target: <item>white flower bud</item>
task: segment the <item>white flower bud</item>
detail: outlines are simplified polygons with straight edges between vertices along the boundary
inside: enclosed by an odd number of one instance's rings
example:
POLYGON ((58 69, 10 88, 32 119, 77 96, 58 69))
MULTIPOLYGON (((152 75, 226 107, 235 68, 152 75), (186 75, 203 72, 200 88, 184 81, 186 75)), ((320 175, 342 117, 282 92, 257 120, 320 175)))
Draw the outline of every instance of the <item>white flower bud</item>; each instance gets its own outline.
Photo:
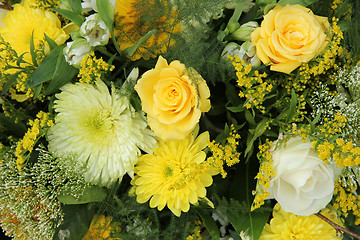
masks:
POLYGON ((250 63, 253 67, 261 66, 261 62, 259 58, 257 57, 256 52, 255 46, 249 41, 248 42, 244 42, 241 46, 233 42, 230 43, 226 45, 221 55, 222 58, 227 59, 227 55, 234 56, 238 56, 239 58, 240 59, 245 61, 245 65, 250 63))
POLYGON ((251 39, 251 33, 259 26, 257 22, 253 21, 250 21, 242 25, 235 31, 231 34, 231 37, 236 40, 241 41, 250 41, 251 39))
POLYGON ((99 14, 95 14, 88 16, 83 24, 81 25, 80 30, 80 35, 84 37, 88 42, 90 46, 106 45, 108 42, 110 36, 110 32, 104 21, 101 18, 99 14))
POLYGON ((83 38, 79 38, 72 42, 68 42, 66 47, 65 47, 63 51, 66 61, 71 65, 76 66, 74 67, 79 67, 81 62, 83 58, 91 52, 91 47, 87 41, 83 38))

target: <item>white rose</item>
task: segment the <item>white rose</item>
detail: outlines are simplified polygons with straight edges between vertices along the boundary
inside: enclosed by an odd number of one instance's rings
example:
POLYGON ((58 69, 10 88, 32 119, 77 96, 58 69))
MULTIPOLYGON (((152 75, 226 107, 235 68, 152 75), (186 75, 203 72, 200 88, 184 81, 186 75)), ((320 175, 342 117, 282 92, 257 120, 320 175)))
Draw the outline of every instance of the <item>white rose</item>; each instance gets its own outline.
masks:
MULTIPOLYGON (((96 11, 96 12, 98 11, 96 1, 98 0, 83 0, 83 2, 81 3, 83 10, 83 12, 88 12, 92 10, 96 11)), ((116 2, 118 0, 109 0, 110 4, 115 8, 116 2)), ((105 0, 101 0, 103 1, 105 0)))
POLYGON ((270 188, 267 190, 271 193, 269 198, 275 198, 284 211, 298 215, 307 216, 318 212, 325 207, 332 199, 334 189, 335 175, 334 171, 336 167, 330 165, 326 165, 318 156, 313 148, 310 141, 303 142, 302 137, 292 137, 284 144, 273 151, 272 155, 273 165, 273 169, 277 175, 270 180, 270 188))

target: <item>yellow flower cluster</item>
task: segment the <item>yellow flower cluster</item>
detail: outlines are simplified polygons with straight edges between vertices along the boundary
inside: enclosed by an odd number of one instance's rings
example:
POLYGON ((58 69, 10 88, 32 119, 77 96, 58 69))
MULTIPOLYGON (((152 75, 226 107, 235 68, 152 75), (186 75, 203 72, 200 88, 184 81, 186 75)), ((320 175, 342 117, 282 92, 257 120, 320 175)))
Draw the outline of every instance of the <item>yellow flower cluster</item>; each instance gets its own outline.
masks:
MULTIPOLYGON (((0 72, 3 73, 8 65, 11 65, 16 63, 17 57, 16 51, 14 50, 13 49, 9 43, 5 41, 1 35, 0 33, 0 72)), ((2 82, 1 85, 6 84, 2 82)))
POLYGON ((240 161, 239 157, 241 153, 237 152, 238 140, 239 138, 240 140, 240 135, 235 131, 234 125, 230 125, 230 132, 225 145, 222 145, 218 143, 215 143, 215 141, 210 142, 208 146, 211 152, 212 152, 212 156, 208 158, 207 162, 220 172, 222 176, 222 178, 226 178, 227 174, 224 169, 223 166, 225 163, 228 167, 232 166, 240 161))
POLYGON ((333 196, 334 205, 333 203, 334 208, 341 212, 344 217, 348 217, 348 211, 352 211, 353 215, 356 217, 355 224, 358 225, 360 224, 360 196, 356 194, 357 186, 356 182, 347 180, 344 178, 340 178, 335 182, 334 197, 333 196))
POLYGON ((17 144, 15 152, 15 155, 17 159, 17 165, 20 172, 22 165, 29 156, 32 151, 34 146, 35 146, 37 140, 41 137, 45 135, 47 128, 53 126, 54 124, 52 120, 50 118, 49 114, 42 111, 41 111, 35 116, 38 117, 34 120, 30 120, 29 123, 30 127, 23 137, 17 144))
POLYGON ((276 173, 274 172, 271 164, 272 160, 270 150, 273 146, 273 142, 267 139, 265 143, 259 146, 259 150, 258 157, 261 163, 258 174, 257 174, 255 178, 258 179, 256 191, 254 191, 255 198, 254 199, 251 207, 251 211, 252 211, 258 208, 264 204, 264 200, 271 194, 266 190, 270 187, 270 178, 274 176, 275 176, 276 173))
POLYGON ((332 68, 337 68, 336 59, 339 56, 345 51, 341 46, 341 41, 343 38, 343 34, 340 28, 337 24, 339 20, 333 16, 332 21, 332 38, 330 42, 324 52, 321 56, 319 61, 314 64, 312 62, 304 64, 300 67, 300 73, 304 78, 309 80, 312 76, 316 76, 324 73, 328 70, 332 68))
POLYGON ((244 60, 240 60, 239 56, 229 56, 229 59, 232 60, 232 63, 236 71, 236 75, 238 79, 237 82, 238 85, 241 89, 239 93, 239 97, 246 97, 245 107, 248 108, 255 107, 261 111, 261 112, 265 112, 265 108, 262 103, 266 94, 267 94, 272 90, 273 86, 271 83, 262 80, 267 77, 267 74, 265 73, 260 74, 257 70, 253 72, 251 70, 251 64, 245 65, 244 60))
POLYGON ((188 236, 186 239, 187 240, 202 240, 201 231, 201 224, 202 224, 200 220, 198 220, 197 222, 196 220, 196 225, 197 225, 193 231, 193 234, 188 236))
POLYGON ((116 67, 106 63, 102 58, 98 59, 96 57, 94 53, 95 52, 93 52, 86 56, 85 56, 81 62, 80 67, 81 67, 78 75, 80 83, 87 83, 91 84, 95 83, 96 79, 100 78, 103 71, 111 71, 116 67))

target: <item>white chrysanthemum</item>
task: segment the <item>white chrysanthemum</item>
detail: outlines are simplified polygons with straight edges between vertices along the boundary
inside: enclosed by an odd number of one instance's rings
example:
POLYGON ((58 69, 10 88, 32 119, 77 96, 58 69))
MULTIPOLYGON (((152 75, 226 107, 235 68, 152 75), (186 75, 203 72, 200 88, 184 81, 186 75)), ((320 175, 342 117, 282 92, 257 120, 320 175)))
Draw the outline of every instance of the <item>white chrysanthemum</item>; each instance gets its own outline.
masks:
POLYGON ((53 152, 60 156, 67 155, 75 155, 78 160, 86 164, 87 168, 85 175, 85 179, 90 183, 103 186, 107 186, 121 178, 126 172, 132 177, 134 165, 137 161, 141 149, 147 152, 151 152, 156 143, 153 133, 147 128, 147 124, 142 115, 134 111, 127 98, 119 95, 113 91, 110 93, 107 86, 100 80, 97 80, 96 86, 84 83, 68 84, 61 88, 62 92, 56 95, 55 110, 58 114, 55 118, 55 124, 51 129, 48 136, 49 140, 49 149, 53 152))

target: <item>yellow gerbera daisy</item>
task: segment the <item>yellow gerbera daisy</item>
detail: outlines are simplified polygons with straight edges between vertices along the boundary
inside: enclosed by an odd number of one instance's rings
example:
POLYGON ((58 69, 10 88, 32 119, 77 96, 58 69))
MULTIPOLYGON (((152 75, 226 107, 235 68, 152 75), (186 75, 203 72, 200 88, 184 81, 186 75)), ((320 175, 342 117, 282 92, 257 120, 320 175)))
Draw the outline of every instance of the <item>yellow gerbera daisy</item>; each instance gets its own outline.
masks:
POLYGON ((27 51, 28 53, 24 55, 24 60, 31 63, 30 46, 30 41, 33 34, 34 45, 37 46, 44 37, 44 33, 59 45, 65 42, 69 37, 61 27, 61 22, 55 14, 49 11, 31 7, 31 0, 26 0, 19 4, 15 4, 14 9, 8 12, 5 18, 2 19, 4 26, 0 28, 0 33, 6 42, 10 43, 11 47, 16 51, 19 56, 27 51))
POLYGON ((191 208, 189 203, 196 204, 199 198, 205 198, 206 194, 206 187, 211 186, 213 173, 209 164, 205 161, 206 155, 203 149, 208 145, 209 139, 209 132, 204 132, 195 139, 194 133, 183 140, 177 140, 161 141, 158 147, 154 149, 154 153, 141 156, 134 170, 136 174, 133 183, 136 189, 137 201, 142 204, 150 199, 150 207, 155 208, 156 206, 160 212, 166 206, 177 216, 181 216, 181 211, 186 212, 191 208))
POLYGON ((175 43, 171 36, 172 34, 180 32, 180 23, 175 19, 176 11, 170 11, 165 3, 160 10, 160 5, 156 5, 154 0, 147 1, 133 0, 117 0, 115 8, 115 36, 122 51, 134 45, 151 30, 156 30, 155 35, 151 37, 137 48, 134 54, 129 58, 134 61, 143 58, 145 59, 154 58, 161 54, 166 52, 168 47, 175 43), (153 18, 149 18, 149 13, 155 17, 153 18), (145 9, 147 14, 143 13, 145 9))
POLYGON ((58 156, 75 155, 75 159, 85 164, 87 168, 84 178, 90 183, 103 186, 107 186, 119 179, 127 172, 132 177, 134 165, 137 161, 142 149, 147 152, 151 152, 156 143, 153 132, 147 128, 147 124, 144 118, 141 114, 134 111, 127 98, 119 95, 113 90, 111 95, 108 88, 101 80, 97 80, 96 86, 86 83, 68 84, 61 88, 62 92, 56 95, 57 99, 54 107, 57 114, 55 118, 55 125, 51 127, 48 135, 49 143, 49 149, 58 156))
MULTIPOLYGON (((294 239, 311 240, 334 240, 343 239, 341 234, 338 235, 335 229, 330 225, 326 222, 315 215, 305 216, 299 216, 289 213, 283 211, 279 204, 276 204, 273 211, 273 217, 270 222, 270 224, 266 224, 263 232, 259 240, 290 240, 294 239)), ((335 212, 333 212, 328 208, 326 208, 321 211, 321 214, 328 218, 332 221, 339 225, 342 225, 335 212)))

